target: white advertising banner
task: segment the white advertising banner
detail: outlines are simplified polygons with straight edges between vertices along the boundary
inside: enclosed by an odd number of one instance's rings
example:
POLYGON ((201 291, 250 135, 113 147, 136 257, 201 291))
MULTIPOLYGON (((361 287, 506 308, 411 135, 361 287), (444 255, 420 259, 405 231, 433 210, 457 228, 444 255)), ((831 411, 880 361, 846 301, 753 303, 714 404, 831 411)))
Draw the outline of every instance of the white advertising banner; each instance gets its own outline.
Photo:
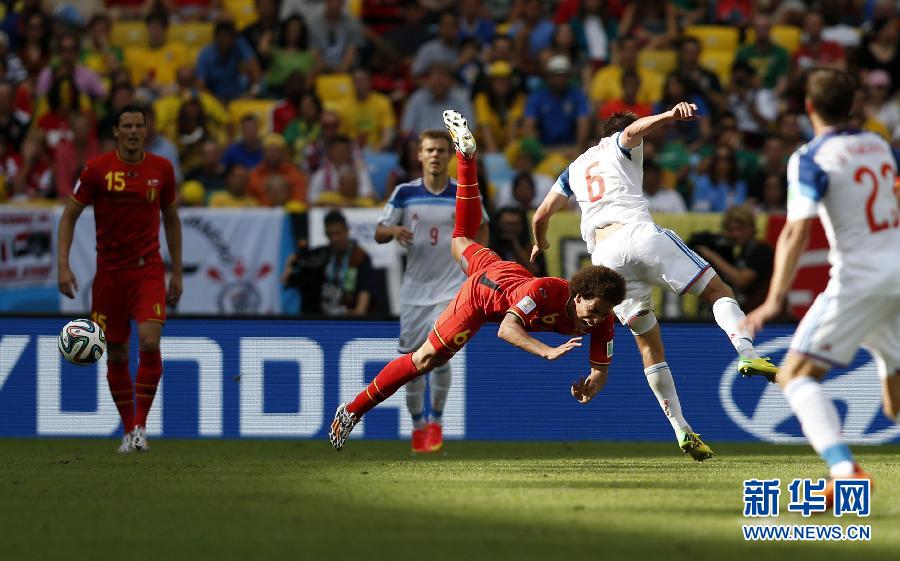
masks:
POLYGON ((56 287, 56 266, 54 244, 58 214, 52 207, 47 209, 4 207, 0 211, 0 290, 30 287, 56 287))
MULTIPOLYGON (((285 218, 283 209, 181 209, 179 213, 182 221, 183 243, 184 291, 176 310, 180 313, 238 315, 278 314, 281 310, 280 281, 281 261, 280 257, 285 218)), ((87 312, 90 308, 91 287, 96 270, 95 229, 93 211, 88 207, 78 222, 70 257, 70 264, 80 286, 75 301, 61 296, 61 310, 67 312, 87 312)), ((159 240, 167 270, 171 265, 162 227, 159 240)))

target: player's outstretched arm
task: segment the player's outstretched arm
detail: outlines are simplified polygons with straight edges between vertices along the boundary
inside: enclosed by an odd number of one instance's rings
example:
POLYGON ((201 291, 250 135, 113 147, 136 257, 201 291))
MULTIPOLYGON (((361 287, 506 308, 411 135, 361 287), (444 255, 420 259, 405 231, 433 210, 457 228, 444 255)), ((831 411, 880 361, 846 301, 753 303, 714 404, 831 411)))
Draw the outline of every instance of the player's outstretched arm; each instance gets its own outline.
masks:
POLYGON ((549 243, 547 240, 547 232, 552 215, 565 207, 568 202, 568 198, 561 194, 551 191, 549 191, 535 213, 532 220, 532 230, 535 242, 531 252, 531 261, 534 263, 538 255, 549 248, 549 243))
POLYGON ((180 218, 178 214, 176 205, 173 204, 162 210, 164 227, 168 249, 172 262, 173 269, 166 295, 166 303, 170 306, 175 306, 178 302, 181 296, 183 288, 182 241, 182 230, 180 218))
POLYGON ((697 105, 686 102, 680 102, 670 110, 663 113, 646 117, 639 119, 624 129, 619 138, 620 145, 625 148, 634 148, 641 144, 643 137, 664 124, 676 121, 689 120, 696 120, 700 118, 697 105))
POLYGON ((520 320, 515 314, 507 313, 501 323, 498 332, 499 338, 527 352, 548 360, 555 360, 575 348, 581 346, 581 337, 574 337, 557 347, 550 347, 530 335, 525 329, 520 320))
POLYGON ((749 329, 753 333, 759 332, 766 322, 780 313, 782 305, 786 299, 791 284, 795 274, 800 256, 807 246, 811 228, 812 218, 787 221, 779 236, 775 251, 773 274, 765 302, 756 309, 749 313, 743 322, 743 327, 749 329))
POLYGON ((583 377, 571 385, 571 394, 580 404, 588 404, 604 386, 608 378, 609 365, 597 365, 591 367, 591 372, 587 377, 583 377))
POLYGON ((58 263, 58 287, 61 293, 73 299, 78 288, 77 281, 69 265, 69 256, 74 234, 75 225, 85 207, 70 197, 66 203, 58 227, 58 253, 57 257, 58 263))

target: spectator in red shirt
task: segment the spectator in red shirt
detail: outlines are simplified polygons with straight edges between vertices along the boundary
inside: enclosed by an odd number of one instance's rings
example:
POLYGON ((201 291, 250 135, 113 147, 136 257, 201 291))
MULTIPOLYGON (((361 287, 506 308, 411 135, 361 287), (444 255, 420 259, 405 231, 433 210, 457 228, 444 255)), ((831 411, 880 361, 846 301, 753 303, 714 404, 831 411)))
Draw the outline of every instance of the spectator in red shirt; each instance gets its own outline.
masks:
POLYGON ((639 117, 649 116, 652 112, 652 107, 648 104, 638 102, 637 95, 641 83, 639 75, 634 72, 627 71, 622 74, 621 80, 623 93, 622 98, 617 99, 613 99, 602 104, 598 112, 598 117, 604 120, 608 119, 613 113, 622 112, 631 112, 635 114, 639 117))
POLYGON ((846 70, 846 56, 842 47, 837 43, 821 39, 824 26, 824 18, 820 13, 811 11, 805 14, 803 22, 803 28, 805 39, 793 57, 795 68, 804 70, 816 67, 829 67, 846 70))
POLYGON ((273 109, 272 116, 272 131, 283 135, 287 127, 290 122, 297 118, 299 113, 301 100, 307 91, 307 79, 303 72, 296 70, 289 74, 283 86, 284 98, 278 101, 273 109))

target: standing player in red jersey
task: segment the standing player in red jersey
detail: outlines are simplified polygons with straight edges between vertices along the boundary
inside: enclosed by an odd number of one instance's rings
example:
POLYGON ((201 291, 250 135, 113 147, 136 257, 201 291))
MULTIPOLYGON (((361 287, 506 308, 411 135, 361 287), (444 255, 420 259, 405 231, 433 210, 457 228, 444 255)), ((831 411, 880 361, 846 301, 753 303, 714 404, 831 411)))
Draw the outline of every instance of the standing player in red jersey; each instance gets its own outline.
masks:
POLYGON ((457 147, 459 181, 456 196, 456 221, 450 250, 468 277, 451 302, 439 317, 426 342, 415 352, 406 354, 389 363, 352 402, 338 406, 329 436, 332 445, 340 451, 354 427, 365 413, 387 398, 408 382, 445 363, 468 342, 486 322, 500 322, 498 337, 530 353, 554 361, 581 344, 581 334, 590 334, 590 374, 572 386, 572 395, 583 404, 589 402, 605 383, 612 352, 614 325, 613 307, 621 302, 625 294, 625 282, 622 276, 606 267, 590 266, 575 274, 570 281, 553 277, 537 278, 520 264, 501 260, 497 254, 474 241, 480 226, 482 215, 475 157, 475 143, 465 121, 458 112, 444 111, 444 119, 457 147), (557 347, 551 347, 530 335, 528 331, 551 331, 576 336, 557 347))
POLYGON ((160 341, 167 305, 176 305, 182 293, 182 238, 181 225, 175 203, 175 183, 173 166, 167 159, 144 151, 144 142, 147 135, 145 113, 138 106, 126 106, 118 113, 112 130, 118 144, 115 151, 103 154, 87 162, 60 219, 58 243, 58 290, 72 299, 79 287, 69 264, 69 256, 76 222, 87 204, 94 204, 97 242, 97 271, 92 290, 92 318, 104 330, 108 344, 108 383, 126 432, 118 452, 144 451, 149 449, 146 438, 146 422, 162 372, 160 341), (137 324, 140 356, 135 389, 128 369, 130 324, 132 318, 137 324), (173 268, 167 291, 165 285, 164 268, 159 251, 160 212, 173 268))

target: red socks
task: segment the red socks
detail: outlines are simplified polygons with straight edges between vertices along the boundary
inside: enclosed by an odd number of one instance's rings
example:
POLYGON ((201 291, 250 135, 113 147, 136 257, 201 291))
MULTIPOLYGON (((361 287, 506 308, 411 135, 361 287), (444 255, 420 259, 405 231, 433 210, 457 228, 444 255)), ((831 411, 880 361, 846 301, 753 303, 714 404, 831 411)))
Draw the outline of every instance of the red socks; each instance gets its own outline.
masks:
POLYGON ((456 213, 455 228, 451 237, 466 237, 472 239, 476 238, 482 219, 482 211, 477 176, 477 166, 475 157, 467 158, 457 151, 458 167, 458 185, 456 195, 456 213))
POLYGON ((367 387, 346 407, 348 411, 355 414, 358 418, 395 393, 399 388, 420 375, 412 360, 412 354, 409 353, 395 359, 386 365, 367 387))
POLYGON ((151 352, 141 351, 136 384, 136 415, 134 421, 134 425, 146 427, 146 421, 153 402, 162 372, 161 354, 158 350, 151 352))
POLYGON ((128 367, 128 363, 116 363, 109 361, 107 363, 107 379, 110 391, 122 421, 125 433, 131 432, 135 426, 134 419, 134 392, 131 378, 128 367))

